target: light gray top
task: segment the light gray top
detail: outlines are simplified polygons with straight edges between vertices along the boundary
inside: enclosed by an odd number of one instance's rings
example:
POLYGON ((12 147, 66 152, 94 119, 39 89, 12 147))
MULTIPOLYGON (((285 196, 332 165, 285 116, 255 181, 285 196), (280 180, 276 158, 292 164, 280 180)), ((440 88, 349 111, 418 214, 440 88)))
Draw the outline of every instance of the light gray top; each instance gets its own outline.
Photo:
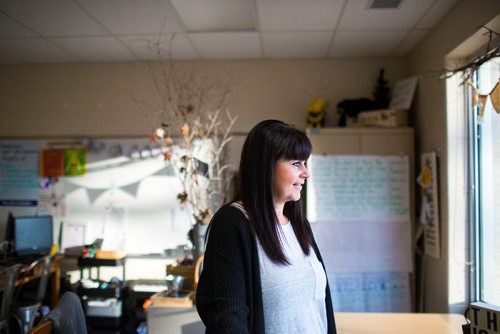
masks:
POLYGON ((279 227, 283 250, 291 265, 275 264, 268 258, 259 242, 257 242, 259 259, 263 300, 265 330, 266 334, 290 333, 311 334, 327 333, 327 322, 325 301, 326 275, 312 247, 308 256, 303 253, 290 223, 279 227))

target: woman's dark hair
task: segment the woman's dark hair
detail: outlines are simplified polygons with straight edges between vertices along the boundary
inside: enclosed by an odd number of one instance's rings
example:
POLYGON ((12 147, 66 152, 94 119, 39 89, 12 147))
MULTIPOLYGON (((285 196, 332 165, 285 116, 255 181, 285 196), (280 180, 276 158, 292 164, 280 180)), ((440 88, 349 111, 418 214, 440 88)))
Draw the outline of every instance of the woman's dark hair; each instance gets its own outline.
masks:
MULTIPOLYGON (((282 250, 278 229, 279 222, 274 208, 272 187, 276 162, 281 158, 289 160, 307 160, 311 154, 312 148, 311 143, 305 134, 292 126, 281 121, 275 120, 266 120, 257 124, 250 132, 245 141, 242 151, 239 169, 238 191, 235 199, 241 201, 249 216, 250 225, 253 232, 261 243, 263 249, 269 258, 275 263, 288 264, 288 260, 282 250)), ((302 202, 298 200, 285 203, 284 214, 291 222, 294 232, 303 251, 307 256, 312 243, 311 236, 302 211, 302 202)))

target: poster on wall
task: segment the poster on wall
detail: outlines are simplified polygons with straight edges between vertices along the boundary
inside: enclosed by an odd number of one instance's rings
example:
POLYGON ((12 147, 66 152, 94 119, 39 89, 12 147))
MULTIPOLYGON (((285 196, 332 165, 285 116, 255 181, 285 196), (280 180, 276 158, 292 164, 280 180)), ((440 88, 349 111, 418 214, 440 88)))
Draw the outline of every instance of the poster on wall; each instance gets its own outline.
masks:
POLYGON ((437 175, 437 157, 435 152, 426 152, 421 154, 421 171, 417 181, 421 187, 422 201, 420 215, 420 222, 424 227, 424 245, 425 255, 438 259, 440 258, 440 230, 438 202, 438 190, 437 186, 438 182, 437 175))
POLYGON ((2 140, 0 143, 0 206, 37 206, 38 200, 39 185, 38 172, 38 163, 40 142, 35 140, 2 140))

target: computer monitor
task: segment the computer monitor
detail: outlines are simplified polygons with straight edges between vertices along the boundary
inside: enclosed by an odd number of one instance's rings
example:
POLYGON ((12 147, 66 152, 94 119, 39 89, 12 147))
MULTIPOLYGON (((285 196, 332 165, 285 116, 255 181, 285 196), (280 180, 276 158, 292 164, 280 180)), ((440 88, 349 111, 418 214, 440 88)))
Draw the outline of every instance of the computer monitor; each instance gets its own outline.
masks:
POLYGON ((14 217, 14 251, 16 256, 31 255, 40 255, 50 252, 53 242, 53 230, 52 217, 47 215, 48 216, 34 216, 14 217))

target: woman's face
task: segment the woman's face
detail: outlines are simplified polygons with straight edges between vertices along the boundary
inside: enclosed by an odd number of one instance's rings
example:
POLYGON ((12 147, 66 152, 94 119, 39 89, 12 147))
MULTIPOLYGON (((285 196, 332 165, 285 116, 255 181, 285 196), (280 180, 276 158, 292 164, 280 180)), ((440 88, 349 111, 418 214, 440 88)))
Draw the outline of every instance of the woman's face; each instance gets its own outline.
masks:
POLYGON ((289 201, 296 201, 300 199, 301 195, 301 191, 305 181, 310 175, 305 165, 305 160, 291 160, 279 159, 276 163, 275 167, 273 185, 273 200, 275 204, 283 204, 289 201))

